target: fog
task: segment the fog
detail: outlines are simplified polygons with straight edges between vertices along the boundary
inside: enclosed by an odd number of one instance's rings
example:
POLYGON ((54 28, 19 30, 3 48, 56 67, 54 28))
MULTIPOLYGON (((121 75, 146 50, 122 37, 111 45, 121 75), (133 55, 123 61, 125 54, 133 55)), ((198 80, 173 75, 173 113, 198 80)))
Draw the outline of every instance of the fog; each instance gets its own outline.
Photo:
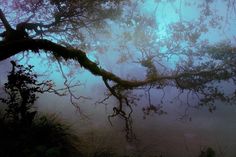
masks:
MULTIPOLYGON (((77 95, 86 97, 85 99, 81 98, 78 102, 81 111, 70 103, 70 99, 69 95, 62 97, 52 94, 48 94, 39 95, 40 97, 36 104, 37 109, 42 113, 55 114, 70 124, 75 131, 80 136, 86 135, 90 138, 97 138, 96 144, 99 145, 99 142, 105 145, 114 147, 120 153, 136 153, 143 156, 161 154, 166 157, 172 157, 176 156, 185 157, 194 157, 202 150, 207 147, 212 147, 218 154, 227 157, 235 157, 236 153, 236 138, 235 134, 236 128, 236 105, 228 105, 223 102, 215 101, 216 109, 213 113, 209 112, 207 107, 193 108, 187 108, 187 102, 186 97, 187 93, 183 93, 179 99, 176 98, 179 92, 175 87, 168 86, 164 88, 164 93, 162 90, 154 89, 150 90, 151 102, 158 104, 163 101, 163 110, 168 113, 161 115, 155 114, 151 114, 145 117, 142 111, 143 106, 147 105, 147 91, 143 90, 137 90, 133 93, 142 94, 143 96, 136 106, 133 107, 133 129, 137 139, 131 142, 127 142, 125 138, 124 125, 124 121, 118 117, 111 119, 112 125, 109 123, 108 118, 117 102, 116 98, 110 98, 105 104, 97 103, 105 98, 105 93, 108 92, 101 78, 95 76, 69 61, 62 64, 62 68, 68 80, 74 83, 78 82, 82 85, 73 89, 73 93, 77 95), (69 73, 73 73, 72 77, 69 73)), ((88 37, 88 41, 95 45, 88 50, 88 55, 90 59, 98 62, 100 66, 124 78, 130 79, 135 78, 141 79, 145 78, 146 72, 145 68, 135 61, 142 58, 142 53, 138 53, 139 49, 134 46, 135 41, 123 43, 119 36, 126 31, 133 31, 133 28, 127 29, 119 26, 119 20, 115 21, 107 21, 108 25, 106 29, 110 32, 108 41, 107 35, 100 31, 95 32, 97 38, 88 37), (119 51, 120 45, 126 45, 132 54, 125 62, 119 63, 124 49, 119 51), (104 46, 106 51, 101 53, 99 48, 104 46)), ((175 12, 175 8, 181 6, 180 1, 173 3, 164 2, 156 5, 154 0, 150 0, 143 4, 136 6, 143 16, 154 17, 157 26, 155 32, 158 37, 157 41, 165 40, 169 38, 169 34, 168 25, 180 21, 192 21, 199 16, 199 8, 194 8, 184 7, 180 11, 182 16, 175 12)), ((27 64, 34 65, 35 72, 39 75, 39 80, 53 80, 58 88, 64 87, 65 80, 57 62, 58 61, 45 59, 49 56, 43 54, 39 55, 30 53, 28 57, 19 61, 20 64, 27 64)), ((235 20, 233 16, 223 28, 209 28, 209 31, 202 34, 198 39, 202 41, 206 39, 212 44, 220 41, 229 40, 234 46, 236 33, 235 20)), ((2 86, 7 79, 7 72, 12 68, 8 60, 0 62, 0 82, 2 86)), ((172 55, 167 59, 160 62, 173 69, 183 58, 177 55, 172 55)), ((227 6, 222 7, 221 1, 216 1, 214 5, 218 10, 217 11, 225 20, 227 13, 227 6)), ((222 85, 226 92, 234 89, 230 83, 226 83, 222 85)), ((134 40, 141 36, 143 32, 137 32, 134 40)), ((190 103, 197 104, 197 99, 191 98, 190 103)), ((18 55, 11 59, 18 59, 22 56, 18 55)), ((159 51, 168 52, 163 47, 159 51)), ((222 20, 223 24, 226 21, 222 20)), ((160 68, 162 66, 156 65, 160 68)))
MULTIPOLYGON (((95 82, 87 86, 82 90, 84 95, 88 95, 93 99, 89 100, 85 100, 80 103, 81 110, 87 117, 82 116, 70 102, 67 97, 61 97, 50 94, 41 95, 39 100, 37 101, 36 106, 41 113, 45 114, 55 114, 71 125, 72 127, 79 136, 87 136, 88 140, 96 139, 93 144, 99 148, 99 145, 104 145, 108 147, 112 146, 118 153, 130 153, 142 155, 157 154, 161 153, 167 156, 174 156, 177 154, 180 156, 196 156, 203 148, 210 146, 215 149, 217 153, 222 153, 228 157, 234 157, 236 153, 235 149, 236 145, 236 138, 235 134, 236 126, 236 121, 235 117, 236 113, 236 107, 223 104, 219 102, 217 104, 217 110, 212 113, 209 112, 207 108, 193 109, 190 110, 191 121, 178 119, 183 115, 186 106, 173 103, 165 104, 164 108, 167 113, 166 115, 157 115, 155 114, 147 116, 144 120, 141 102, 138 107, 134 107, 133 118, 133 127, 137 138, 138 139, 130 143, 125 140, 125 133, 123 129, 124 125, 124 121, 117 117, 112 120, 112 127, 108 120, 107 116, 112 113, 112 106, 115 102, 115 100, 110 100, 108 105, 100 104, 96 104, 95 102, 103 97, 103 92, 106 90, 100 79, 90 78, 95 82)), ((177 92, 175 89, 171 88, 166 91, 167 94, 166 99, 169 99, 173 93, 177 92)), ((1 63, 1 69, 11 69, 8 61, 1 63)), ((6 79, 6 72, 5 70, 1 72, 1 83, 6 79)))

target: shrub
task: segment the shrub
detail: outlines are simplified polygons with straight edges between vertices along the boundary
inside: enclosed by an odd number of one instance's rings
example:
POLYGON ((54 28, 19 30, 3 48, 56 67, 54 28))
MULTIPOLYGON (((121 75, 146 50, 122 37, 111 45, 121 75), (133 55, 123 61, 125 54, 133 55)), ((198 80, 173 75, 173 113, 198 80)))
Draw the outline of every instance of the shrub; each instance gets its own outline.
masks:
POLYGON ((67 124, 62 122, 55 116, 42 116, 37 113, 37 111, 32 108, 34 104, 38 97, 35 95, 38 93, 43 93, 41 86, 46 84, 37 82, 37 75, 33 74, 32 71, 33 66, 25 67, 21 65, 17 65, 15 61, 11 61, 12 65, 12 70, 8 76, 8 82, 4 84, 4 89, 6 93, 6 98, 0 98, 0 102, 6 105, 6 109, 0 112, 0 156, 3 157, 71 157, 81 156, 77 148, 78 139, 72 132, 70 128, 67 124))

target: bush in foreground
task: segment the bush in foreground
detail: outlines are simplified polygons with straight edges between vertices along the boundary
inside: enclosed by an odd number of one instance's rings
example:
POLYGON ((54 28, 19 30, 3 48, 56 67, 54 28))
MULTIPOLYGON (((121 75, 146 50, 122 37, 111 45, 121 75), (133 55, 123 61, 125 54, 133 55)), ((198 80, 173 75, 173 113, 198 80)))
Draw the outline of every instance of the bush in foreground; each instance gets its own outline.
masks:
POLYGON ((72 133, 68 126, 59 121, 55 116, 37 116, 30 126, 27 126, 19 124, 17 125, 6 119, 5 120, 1 113, 0 124, 0 156, 5 157, 71 157, 79 157, 80 155, 78 148, 78 138, 74 135, 72 133))

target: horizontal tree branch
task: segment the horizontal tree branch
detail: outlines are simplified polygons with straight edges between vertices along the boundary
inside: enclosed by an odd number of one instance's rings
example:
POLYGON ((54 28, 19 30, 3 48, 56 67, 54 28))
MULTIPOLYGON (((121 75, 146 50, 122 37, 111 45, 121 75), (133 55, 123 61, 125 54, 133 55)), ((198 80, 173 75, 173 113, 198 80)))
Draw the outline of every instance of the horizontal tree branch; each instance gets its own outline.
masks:
POLYGON ((0 44, 0 61, 4 60, 21 52, 26 51, 31 51, 38 53, 40 49, 46 52, 50 52, 56 57, 60 57, 66 60, 70 59, 75 60, 79 62, 81 66, 88 70, 93 74, 97 76, 100 76, 108 80, 112 81, 125 88, 128 89, 137 88, 135 87, 143 86, 160 82, 164 80, 174 80, 178 79, 182 77, 207 74, 209 72, 213 72, 211 71, 207 71, 191 72, 193 73, 187 72, 183 72, 183 73, 164 76, 165 75, 155 77, 153 78, 148 78, 144 80, 125 80, 114 74, 105 70, 97 65, 95 62, 93 62, 87 57, 85 52, 81 50, 77 49, 68 48, 60 45, 51 41, 44 39, 20 39, 22 40, 6 41, 1 41, 0 44))
MULTIPOLYGON (((5 41, 0 42, 0 61, 1 61, 21 52, 26 51, 30 51, 37 52, 41 50, 52 52, 55 57, 61 57, 66 60, 70 59, 75 60, 79 62, 81 66, 90 71, 94 75, 103 77, 107 79, 115 82, 125 87, 130 88, 131 88, 144 85, 152 81, 150 80, 140 81, 136 81, 134 80, 130 81, 124 80, 114 74, 107 71, 102 68, 101 68, 95 63, 89 60, 84 51, 76 49, 67 48, 65 47, 45 39, 24 39, 20 40, 10 41, 5 42, 5 41)), ((166 78, 159 78, 162 79, 168 79, 166 78)))

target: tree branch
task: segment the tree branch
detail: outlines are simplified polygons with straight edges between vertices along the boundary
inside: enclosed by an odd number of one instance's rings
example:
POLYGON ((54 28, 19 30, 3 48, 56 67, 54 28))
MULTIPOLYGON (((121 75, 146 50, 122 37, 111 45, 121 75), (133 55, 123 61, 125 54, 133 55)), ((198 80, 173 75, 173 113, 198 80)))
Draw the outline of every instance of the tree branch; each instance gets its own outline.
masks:
POLYGON ((197 76, 206 75, 210 72, 211 73, 217 71, 221 69, 216 69, 207 71, 207 70, 195 72, 184 72, 177 74, 169 75, 163 76, 165 75, 155 77, 153 78, 148 78, 144 80, 125 80, 114 74, 105 70, 97 65, 96 63, 91 61, 86 55, 86 52, 82 51, 83 50, 67 48, 65 47, 45 39, 22 39, 20 40, 16 40, 7 42, 0 42, 0 61, 4 60, 14 55, 24 51, 31 51, 38 53, 40 49, 41 50, 47 51, 52 53, 55 57, 60 57, 66 60, 70 59, 75 60, 79 62, 81 66, 90 71, 93 75, 100 76, 116 83, 126 89, 131 89, 136 88, 140 86, 144 86, 150 84, 154 84, 159 82, 163 82, 163 80, 172 80, 174 81, 183 77, 193 76, 197 76))
POLYGON ((101 76, 117 83, 125 87, 130 88, 136 87, 139 86, 144 85, 151 81, 152 80, 138 81, 126 81, 122 79, 114 74, 107 71, 101 68, 95 63, 89 60, 84 51, 75 49, 67 48, 60 45, 44 39, 21 39, 23 40, 18 40, 6 42, 0 42, 0 61, 1 61, 10 57, 20 52, 32 50, 33 52, 37 52, 40 50, 48 51, 52 52, 54 56, 59 57, 61 57, 66 60, 71 59, 75 60, 79 62, 81 66, 88 70, 93 74, 97 76, 101 76))
POLYGON ((0 18, 7 32, 8 31, 12 31, 13 29, 10 25, 5 16, 1 9, 0 10, 0 18))

